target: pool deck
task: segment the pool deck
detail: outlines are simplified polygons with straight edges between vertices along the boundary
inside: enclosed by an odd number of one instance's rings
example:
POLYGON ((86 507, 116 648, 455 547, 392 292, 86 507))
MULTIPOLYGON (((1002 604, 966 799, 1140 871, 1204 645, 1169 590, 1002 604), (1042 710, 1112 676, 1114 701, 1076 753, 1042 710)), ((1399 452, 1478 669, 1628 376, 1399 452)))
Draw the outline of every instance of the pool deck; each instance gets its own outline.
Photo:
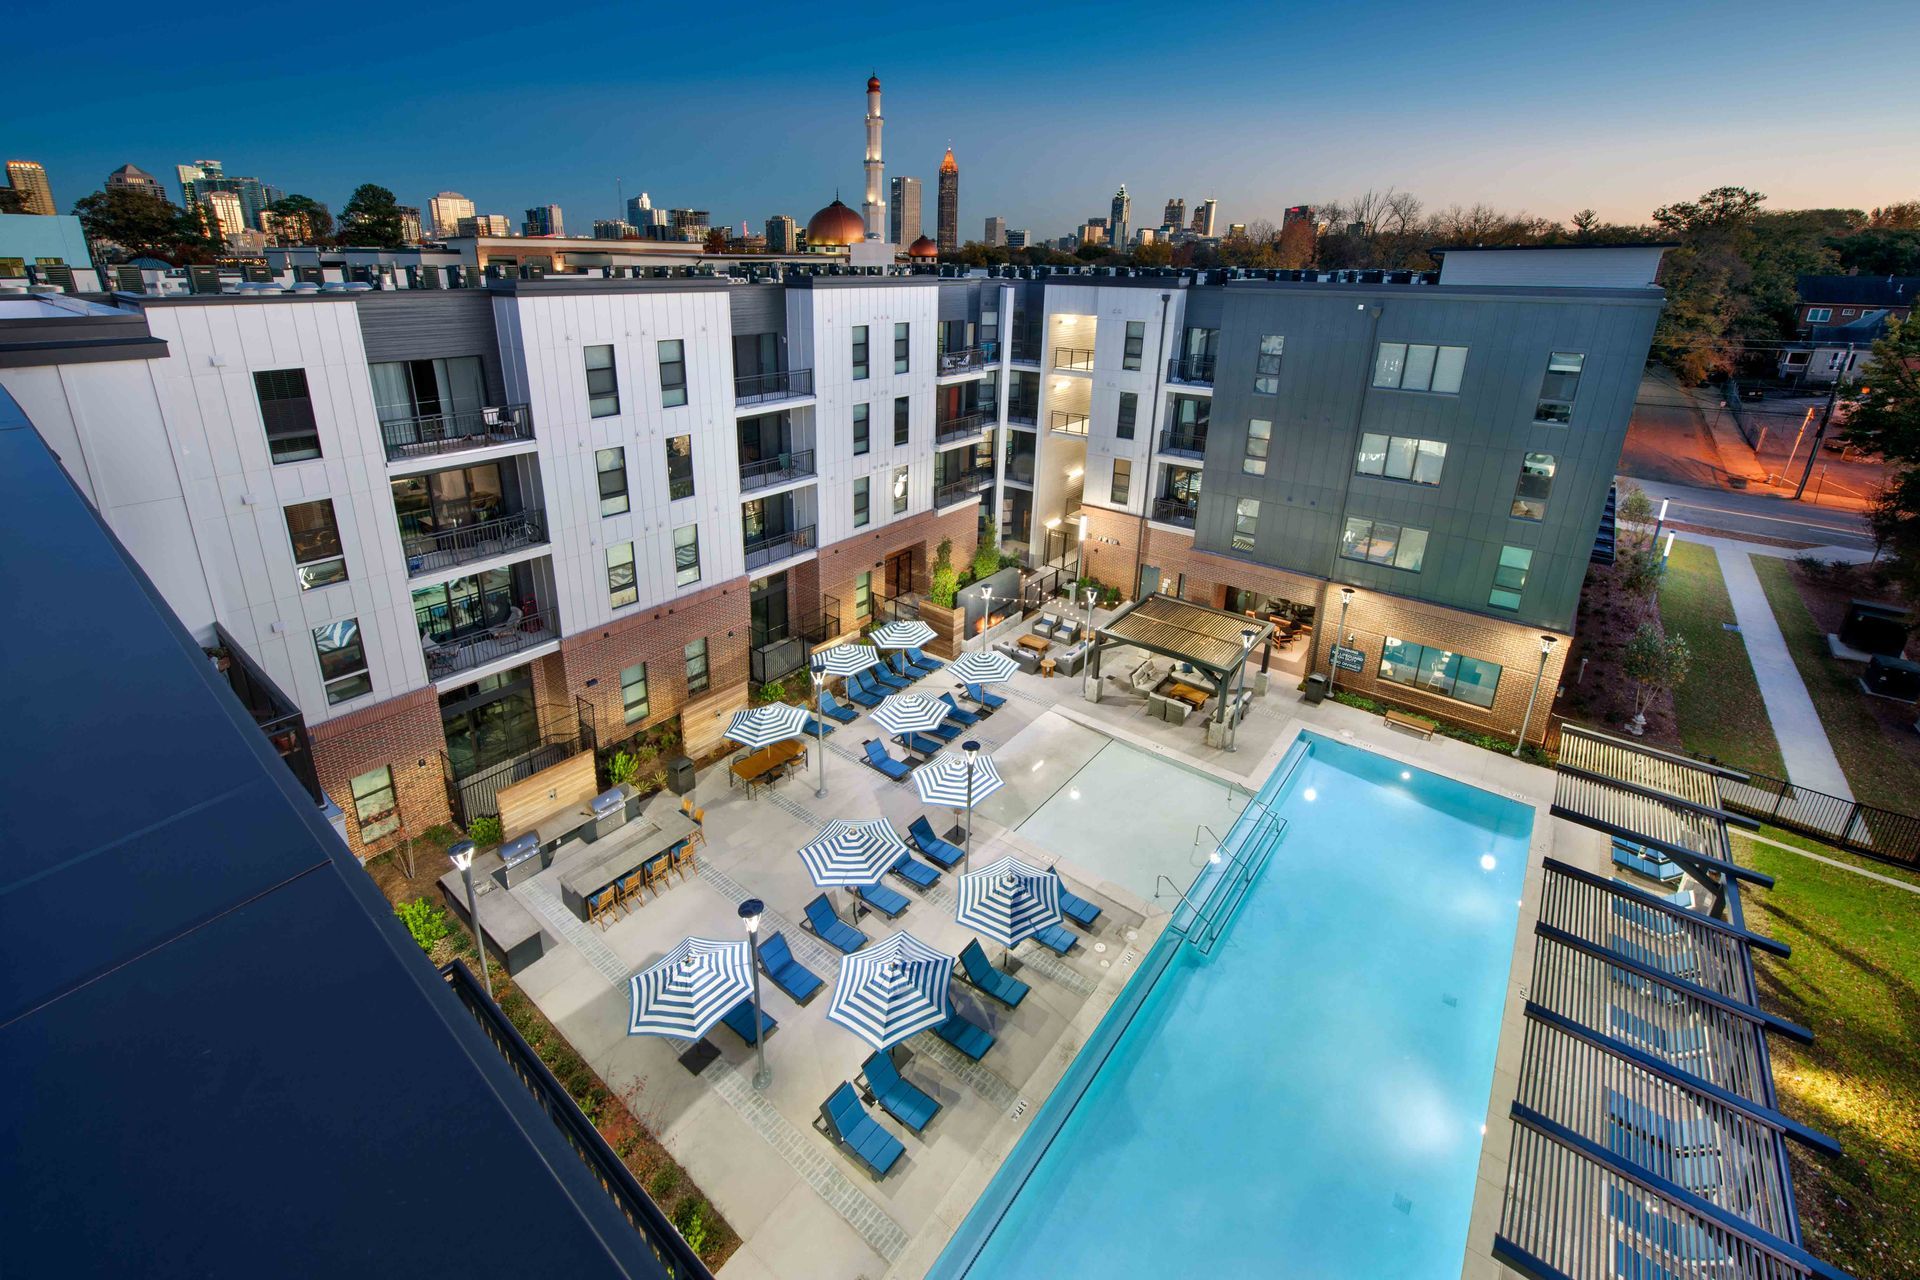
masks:
MULTIPOLYGON (((970 1064, 928 1033, 912 1038, 904 1074, 943 1104, 922 1140, 881 1119, 906 1145, 906 1156, 885 1181, 875 1182, 812 1127, 820 1104, 840 1081, 853 1079, 869 1048, 825 1017, 840 957, 797 926, 815 890, 795 853, 828 819, 886 817, 901 831, 924 811, 943 833, 952 815, 922 808, 910 783, 893 784, 857 760, 862 739, 881 736, 862 715, 826 742, 827 798, 814 798, 819 763, 754 799, 727 787, 724 766, 703 772, 695 795, 708 814, 700 871, 605 929, 576 922, 541 877, 512 891, 548 934, 547 954, 519 975, 519 984, 647 1126, 663 1140, 744 1239, 721 1273, 725 1280, 814 1277, 915 1278, 924 1275, 1168 920, 1166 908, 1065 859, 1058 863, 1070 887, 1106 909, 1096 928, 1064 960, 1030 942, 1013 954, 1032 993, 1015 1012, 1003 1010, 956 983, 956 1006, 999 1038, 980 1064, 970 1064), (768 903, 765 932, 782 930, 800 960, 830 984, 803 1009, 763 982, 766 1007, 780 1027, 766 1042, 773 1083, 762 1095, 751 1088, 753 1051, 721 1026, 708 1035, 721 1054, 696 1076, 678 1061, 686 1044, 627 1034, 627 978, 688 935, 730 939, 740 933, 735 906, 749 896, 768 903)), ((1599 833, 1548 816, 1552 772, 1445 737, 1423 740, 1386 727, 1380 718, 1336 703, 1306 706, 1288 681, 1253 701, 1236 754, 1206 747, 1198 716, 1182 727, 1147 716, 1145 702, 1108 678, 1102 702, 1085 702, 1082 678, 1019 674, 998 689, 1009 701, 975 732, 1010 784, 975 814, 975 858, 1017 851, 1046 864, 1057 860, 992 819, 998 802, 1016 823, 1076 772, 1086 756, 1046 749, 1068 721, 1253 792, 1305 728, 1535 806, 1536 813, 1463 1276, 1505 1276, 1489 1253, 1501 1206, 1522 1036, 1521 996, 1530 970, 1544 855, 1607 873, 1608 843, 1599 833)), ((893 925, 870 915, 860 925, 875 939, 898 927, 953 953, 972 936, 953 921, 955 870, 924 896, 890 878, 915 904, 893 925)), ((936 695, 953 687, 939 672, 917 687, 936 695)))

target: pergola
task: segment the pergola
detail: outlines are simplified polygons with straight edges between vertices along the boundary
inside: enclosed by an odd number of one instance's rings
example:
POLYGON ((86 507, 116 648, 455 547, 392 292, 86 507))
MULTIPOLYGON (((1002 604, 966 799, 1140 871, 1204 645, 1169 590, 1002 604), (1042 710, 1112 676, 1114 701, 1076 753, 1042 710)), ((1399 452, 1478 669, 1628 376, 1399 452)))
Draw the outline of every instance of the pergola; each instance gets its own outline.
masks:
POLYGON ((1271 643, 1273 623, 1155 593, 1129 606, 1097 630, 1090 668, 1095 679, 1100 675, 1101 656, 1108 647, 1128 646, 1192 665, 1215 680, 1214 719, 1224 722, 1229 691, 1254 648, 1271 643), (1254 633, 1248 643, 1246 632, 1254 633))

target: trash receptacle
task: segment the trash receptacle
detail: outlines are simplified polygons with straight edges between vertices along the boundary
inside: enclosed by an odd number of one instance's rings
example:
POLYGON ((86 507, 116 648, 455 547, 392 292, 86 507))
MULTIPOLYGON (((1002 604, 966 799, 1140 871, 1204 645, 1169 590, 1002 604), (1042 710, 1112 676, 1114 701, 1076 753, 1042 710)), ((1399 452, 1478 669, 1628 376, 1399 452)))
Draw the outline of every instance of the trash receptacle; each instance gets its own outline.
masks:
POLYGON ((1306 678, 1303 693, 1304 701, 1311 705, 1317 705, 1325 699, 1328 691, 1328 681, 1326 676, 1315 673, 1306 678))
POLYGON ((695 773, 694 762, 686 755, 678 755, 666 761, 667 779, 667 786, 674 794, 683 796, 691 793, 695 786, 695 773))

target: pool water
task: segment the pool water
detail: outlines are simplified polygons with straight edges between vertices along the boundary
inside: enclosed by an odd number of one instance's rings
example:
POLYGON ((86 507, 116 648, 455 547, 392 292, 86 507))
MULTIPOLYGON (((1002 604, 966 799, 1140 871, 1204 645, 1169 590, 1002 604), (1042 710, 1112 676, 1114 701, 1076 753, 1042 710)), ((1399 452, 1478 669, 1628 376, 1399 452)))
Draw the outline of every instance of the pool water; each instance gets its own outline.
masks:
POLYGON ((1288 828, 1208 955, 1170 931, 1142 965, 1143 994, 1129 989, 1081 1055, 1097 1067, 1079 1092, 1074 1072, 1056 1089, 930 1275, 943 1278, 1249 1276, 1302 1278, 1457 1277, 1462 1266, 1532 820, 1529 807, 1331 740, 1303 734, 1303 754, 1278 768, 1257 799, 1288 828))

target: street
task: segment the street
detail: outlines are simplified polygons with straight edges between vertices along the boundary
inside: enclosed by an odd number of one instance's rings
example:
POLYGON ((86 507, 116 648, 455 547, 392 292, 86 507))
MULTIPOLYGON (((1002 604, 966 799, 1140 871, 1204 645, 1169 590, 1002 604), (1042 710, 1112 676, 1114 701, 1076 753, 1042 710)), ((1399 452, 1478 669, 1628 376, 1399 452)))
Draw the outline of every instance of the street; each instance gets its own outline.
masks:
POLYGON ((1851 512, 1815 506, 1773 493, 1706 489, 1621 475, 1621 484, 1630 480, 1642 487, 1658 511, 1662 499, 1669 499, 1668 521, 1712 530, 1736 537, 1764 537, 1870 553, 1875 548, 1864 518, 1851 512))

